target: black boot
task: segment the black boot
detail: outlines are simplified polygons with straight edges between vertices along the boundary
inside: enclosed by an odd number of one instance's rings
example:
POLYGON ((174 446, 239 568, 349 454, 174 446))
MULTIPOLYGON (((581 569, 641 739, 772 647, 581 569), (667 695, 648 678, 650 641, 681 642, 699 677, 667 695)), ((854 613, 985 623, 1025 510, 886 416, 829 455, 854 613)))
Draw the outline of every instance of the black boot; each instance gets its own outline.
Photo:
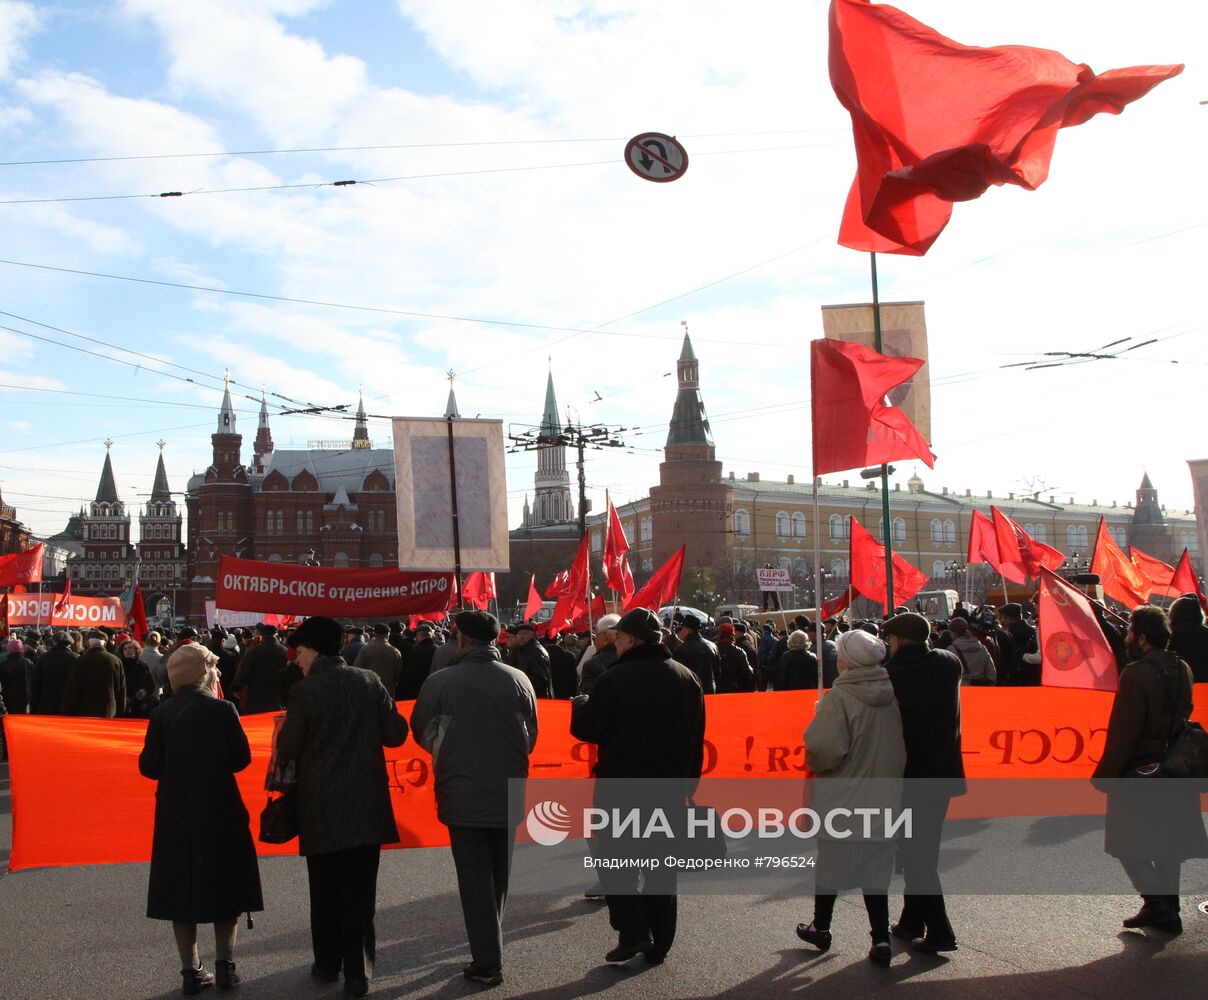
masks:
POLYGON ((236 966, 233 961, 215 960, 215 981, 218 989, 230 989, 240 985, 241 979, 236 970, 236 966))
POLYGON ((869 961, 882 967, 889 967, 892 959, 892 950, 889 941, 889 933, 871 932, 872 946, 868 955, 869 961))
POLYGON ((187 996, 196 995, 203 989, 211 986, 215 983, 214 976, 199 964, 198 968, 181 969, 182 981, 182 993, 187 996))
POLYGON ((1149 927, 1157 927, 1163 921, 1167 920, 1169 916, 1169 911, 1162 897, 1154 896, 1142 896, 1143 904, 1140 910, 1133 916, 1123 920, 1122 927, 1129 929, 1135 929, 1149 927))

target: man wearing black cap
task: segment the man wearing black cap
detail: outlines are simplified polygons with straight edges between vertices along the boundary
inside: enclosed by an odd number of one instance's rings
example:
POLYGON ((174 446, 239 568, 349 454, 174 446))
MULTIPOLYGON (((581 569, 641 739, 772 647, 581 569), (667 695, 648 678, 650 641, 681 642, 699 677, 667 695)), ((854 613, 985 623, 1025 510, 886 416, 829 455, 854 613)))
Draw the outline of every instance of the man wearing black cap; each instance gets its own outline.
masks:
MULTIPOLYGON (((694 792, 702 771, 705 724, 705 705, 698 676, 673 658, 663 643, 660 621, 651 611, 640 608, 627 612, 615 626, 618 658, 596 683, 591 695, 574 699, 570 732, 578 739, 599 746, 594 775, 602 779, 682 779, 682 790, 664 811, 673 824, 685 813, 687 798, 694 792)), ((605 956, 609 963, 624 963, 642 953, 651 964, 661 964, 671 947, 676 933, 677 906, 675 868, 647 872, 639 895, 639 872, 634 869, 600 869, 612 926, 619 936, 617 947, 605 956)), ((604 790, 605 782, 596 784, 596 807, 609 808, 612 789, 604 790)), ((609 851, 607 839, 593 840, 593 851, 609 851)))
POLYGON ((372 638, 362 649, 353 664, 357 668, 370 670, 379 676, 387 690, 393 698, 398 688, 401 661, 401 655, 397 649, 388 642, 389 628, 384 624, 375 624, 372 628, 372 638))
POLYGON ((277 627, 262 622, 254 628, 260 641, 250 647, 241 660, 234 682, 235 691, 240 693, 242 714, 281 711, 284 706, 282 691, 282 676, 289 662, 284 648, 277 640, 277 627))
POLYGON ((717 693, 716 679, 720 671, 720 657, 716 645, 700 636, 700 630, 704 623, 697 616, 685 612, 677 635, 681 641, 674 653, 676 661, 684 665, 696 675, 705 694, 717 693))
POLYGON ((515 640, 507 656, 507 662, 521 671, 528 677, 538 698, 553 698, 553 693, 549 654, 535 639, 535 630, 532 622, 522 622, 513 627, 515 640))
POLYGON ((960 661, 953 652, 929 649, 930 622, 920 614, 908 613, 894 616, 882 626, 881 634, 888 641, 891 655, 886 665, 899 707, 907 755, 902 807, 912 810, 912 836, 900 841, 899 850, 905 881, 903 910, 891 932, 897 937, 912 941, 915 949, 928 954, 957 950, 955 934, 947 915, 938 870, 940 840, 951 797, 966 791, 961 741, 959 692, 962 672, 960 661))
POLYGON ((538 737, 536 698, 528 678, 521 671, 501 663, 495 644, 500 628, 497 618, 484 611, 466 610, 456 615, 459 660, 429 676, 421 690, 411 716, 412 730, 419 745, 432 752, 438 816, 448 827, 472 961, 462 972, 471 981, 494 986, 502 982, 502 918, 508 890, 514 830, 509 821, 509 781, 528 778, 528 759, 538 737))
POLYGON ((349 625, 345 630, 346 640, 340 654, 346 663, 353 664, 360 652, 365 647, 364 630, 362 626, 349 625))

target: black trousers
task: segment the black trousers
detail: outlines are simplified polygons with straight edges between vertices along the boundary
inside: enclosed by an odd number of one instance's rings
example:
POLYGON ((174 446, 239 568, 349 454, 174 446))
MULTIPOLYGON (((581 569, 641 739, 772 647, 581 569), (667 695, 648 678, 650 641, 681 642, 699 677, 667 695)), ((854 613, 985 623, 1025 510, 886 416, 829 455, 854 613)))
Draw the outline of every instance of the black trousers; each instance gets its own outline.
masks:
POLYGON ((912 837, 899 841, 898 851, 904 877, 904 902, 899 922, 902 927, 921 935, 925 933, 942 940, 956 937, 947 915, 938 869, 940 844, 943 826, 951 798, 941 794, 924 794, 917 796, 907 796, 901 805, 912 810, 912 837))
POLYGON ((346 981, 371 978, 374 970, 376 887, 381 848, 378 844, 313 855, 306 857, 309 884, 311 933, 315 963, 322 971, 333 974, 343 970, 346 981))
POLYGON ((450 826, 451 850, 456 870, 460 898, 472 960, 480 966, 495 969, 502 968, 502 919, 507 897, 514 836, 512 828, 486 828, 450 826))
POLYGON ((600 876, 609 911, 611 927, 618 932, 620 943, 624 945, 636 944, 648 938, 653 939, 655 956, 665 956, 674 942, 677 926, 677 876, 674 869, 661 869, 643 872, 635 869, 601 870, 600 876))
POLYGON ((1149 901, 1150 897, 1173 899, 1174 908, 1178 910, 1178 902, 1181 872, 1181 861, 1153 861, 1129 859, 1120 859, 1121 864, 1137 892, 1149 901))

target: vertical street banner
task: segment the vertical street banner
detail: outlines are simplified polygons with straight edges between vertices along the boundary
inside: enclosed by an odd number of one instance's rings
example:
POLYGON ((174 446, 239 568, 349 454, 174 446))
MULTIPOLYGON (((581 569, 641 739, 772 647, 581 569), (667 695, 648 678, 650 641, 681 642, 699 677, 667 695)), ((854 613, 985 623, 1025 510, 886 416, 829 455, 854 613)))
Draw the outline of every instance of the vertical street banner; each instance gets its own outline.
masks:
POLYGON ((443 419, 394 417, 393 428, 398 527, 399 569, 414 571, 450 570, 455 564, 453 530, 453 480, 450 475, 450 425, 455 466, 459 545, 462 572, 506 572, 509 568, 509 544, 503 427, 501 421, 456 418, 451 421, 443 419))
MULTIPOLYGON (((886 356, 921 359, 925 363, 914 375, 887 393, 889 404, 901 410, 926 441, 932 441, 927 330, 923 302, 881 302, 880 307, 882 327, 882 345, 879 353, 886 356)), ((873 309, 871 303, 826 305, 822 306, 823 331, 826 339, 858 344, 875 350, 873 309)))

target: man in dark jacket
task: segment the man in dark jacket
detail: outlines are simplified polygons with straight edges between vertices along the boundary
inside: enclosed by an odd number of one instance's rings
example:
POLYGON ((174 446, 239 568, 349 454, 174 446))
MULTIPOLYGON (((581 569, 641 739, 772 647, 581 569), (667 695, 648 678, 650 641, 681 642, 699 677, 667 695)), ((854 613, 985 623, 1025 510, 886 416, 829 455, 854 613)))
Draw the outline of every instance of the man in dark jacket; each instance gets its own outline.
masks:
POLYGON ((431 622, 420 622, 416 630, 415 639, 403 662, 397 696, 399 700, 408 701, 416 698, 424 682, 430 674, 434 656, 438 648, 433 640, 433 627, 431 622))
POLYGON ((735 625, 724 622, 718 627, 718 637, 719 671, 717 681, 717 693, 751 692, 755 690, 755 676, 748 658, 735 642, 735 625))
POLYGON ((1203 611, 1196 594, 1186 594, 1174 601, 1169 610, 1169 620, 1171 629, 1170 650, 1178 655, 1191 668, 1195 683, 1208 683, 1208 628, 1205 624, 1203 611))
POLYGON ((99 632, 91 632, 87 641, 87 648, 72 666, 64 687, 62 714, 72 716, 114 718, 126 712, 125 676, 121 662, 117 657, 105 650, 105 636, 99 632))
POLYGON ((528 776, 528 758, 539 736, 536 699, 529 677, 517 669, 501 663, 494 642, 500 630, 499 621, 485 611, 469 610, 457 614, 457 640, 462 655, 448 667, 432 674, 421 690, 411 717, 416 740, 432 753, 438 816, 448 827, 472 962, 462 973, 469 980, 491 986, 502 983, 502 916, 507 895, 514 833, 509 817, 510 782, 528 776))
POLYGON ((961 662, 951 651, 929 649, 930 623, 921 614, 898 614, 882 626, 881 633, 888 640, 891 655, 887 667, 899 706, 907 758, 904 774, 906 780, 902 806, 912 810, 912 836, 900 842, 899 853, 905 879, 903 911, 891 931, 896 936, 913 942, 914 949, 927 953, 957 950, 955 934, 948 918, 938 871, 939 846, 951 797, 965 793, 959 701, 961 662))
POLYGON ((346 640, 340 652, 341 657, 350 665, 354 664, 358 655, 365 645, 364 627, 351 625, 345 629, 346 640))
POLYGON ((32 714, 58 715, 63 713, 63 696, 67 680, 78 657, 72 648, 72 639, 67 631, 58 631, 54 635, 52 648, 42 655, 35 664, 31 703, 32 714))
MULTIPOLYGON (((593 773, 599 779, 675 779, 681 782, 675 802, 669 803, 669 813, 683 814, 687 798, 694 792, 702 771, 706 708, 698 677, 690 669, 672 659, 662 640, 659 619, 647 609, 633 609, 617 623, 617 662, 599 678, 591 696, 574 699, 570 731, 575 738, 598 745, 598 757, 593 773)), ((651 964, 661 964, 673 944, 676 930, 677 905, 675 868, 647 871, 640 895, 638 869, 601 869, 601 880, 605 888, 611 925, 619 934, 618 946, 607 954, 606 961, 620 964, 642 953, 651 964)), ((596 782, 596 803, 613 793, 601 789, 609 782, 596 782)), ((609 850, 605 837, 593 850, 609 850)))
POLYGON ((563 642, 551 640, 544 636, 540 641, 549 658, 554 699, 569 699, 575 696, 578 686, 577 659, 573 652, 563 642))
POLYGON ((537 699, 553 698, 552 678, 548 653, 535 639, 534 626, 528 622, 522 622, 514 628, 515 638, 514 643, 507 656, 507 662, 527 676, 534 689, 537 699))
POLYGON ((374 912, 381 845, 399 841, 382 747, 400 747, 408 733, 407 723, 398 713, 393 698, 373 672, 351 668, 339 657, 341 628, 332 618, 313 617, 305 620, 289 637, 304 678, 291 688, 286 718, 278 737, 279 759, 296 761, 299 852, 306 858, 310 895, 314 978, 333 983, 343 968, 345 992, 357 997, 367 995, 375 957, 374 912))
POLYGON ((281 711, 284 704, 282 683, 284 672, 288 662, 284 647, 277 640, 277 628, 266 623, 255 626, 260 641, 249 647, 240 664, 234 680, 234 689, 241 694, 241 713, 246 714, 281 711))
POLYGON ((700 636, 700 630, 704 623, 694 615, 684 614, 678 634, 681 641, 675 651, 676 661, 690 669, 699 679, 703 693, 708 694, 716 693, 717 689, 716 681, 720 667, 720 659, 717 647, 712 642, 700 636))

